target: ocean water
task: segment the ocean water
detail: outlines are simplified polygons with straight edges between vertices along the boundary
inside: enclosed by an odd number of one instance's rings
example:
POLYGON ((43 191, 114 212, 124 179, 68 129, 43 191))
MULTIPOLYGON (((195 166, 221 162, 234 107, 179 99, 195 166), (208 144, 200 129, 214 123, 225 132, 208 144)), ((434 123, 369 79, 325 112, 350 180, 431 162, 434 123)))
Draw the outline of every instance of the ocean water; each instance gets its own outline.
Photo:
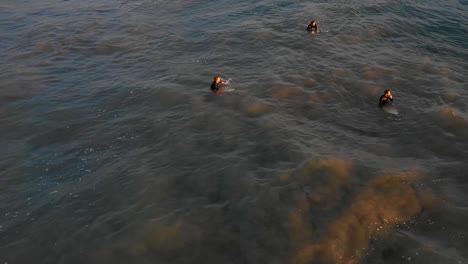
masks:
POLYGON ((241 1, 82 0, 62 1, 0 0, 0 263, 347 263, 468 263, 468 103, 468 1, 396 0, 287 1, 271 0, 241 1), (376 106, 384 89, 392 89, 399 116, 388 115, 376 106), (214 75, 233 79, 229 87, 237 89, 218 98, 208 90, 214 75), (314 37, 304 32, 309 21, 316 20, 322 32, 314 37))

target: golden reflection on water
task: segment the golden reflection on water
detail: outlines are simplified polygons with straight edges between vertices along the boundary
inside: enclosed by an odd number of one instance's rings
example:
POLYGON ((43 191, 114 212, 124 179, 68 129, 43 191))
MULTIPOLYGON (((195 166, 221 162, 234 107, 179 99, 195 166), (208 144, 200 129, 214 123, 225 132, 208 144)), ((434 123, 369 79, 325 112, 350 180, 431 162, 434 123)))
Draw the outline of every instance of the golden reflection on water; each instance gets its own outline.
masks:
POLYGON ((291 87, 285 86, 287 87, 280 87, 274 90, 274 92, 272 96, 275 99, 286 99, 292 96, 297 95, 303 92, 303 90, 299 88, 295 87, 291 87))
POLYGON ((315 93, 317 94, 312 94, 308 96, 309 101, 319 103, 326 103, 331 102, 337 99, 336 98, 333 94, 325 93, 320 93, 322 94, 315 93))
POLYGON ((335 193, 344 182, 348 180, 352 167, 351 163, 350 161, 334 159, 329 160, 323 159, 318 160, 313 160, 306 163, 299 171, 297 175, 302 181, 307 181, 309 177, 314 174, 322 173, 327 176, 323 179, 326 183, 324 188, 322 188, 327 194, 331 194, 335 193))
POLYGON ((312 239, 313 231, 311 226, 307 219, 307 212, 315 205, 323 202, 331 197, 335 196, 342 186, 348 182, 352 169, 352 165, 350 161, 335 159, 322 159, 318 160, 312 160, 303 165, 292 177, 287 177, 283 175, 279 178, 283 181, 291 180, 293 179, 300 182, 303 186, 312 185, 316 185, 310 181, 316 178, 324 182, 319 186, 323 186, 320 190, 308 196, 303 193, 299 198, 296 207, 288 213, 288 224, 291 242, 293 247, 300 247, 312 239))
POLYGON ((366 74, 367 79, 372 80, 374 80, 380 78, 381 76, 390 75, 394 74, 394 71, 392 70, 376 68, 375 68, 367 71, 366 74))
MULTIPOLYGON (((376 177, 364 186, 349 205, 323 230, 314 229, 313 218, 324 218, 311 212, 326 212, 321 209, 333 203, 350 183, 354 167, 351 161, 339 159, 316 159, 307 162, 291 173, 285 173, 278 176, 278 184, 282 186, 296 184, 302 188, 311 188, 314 192, 303 192, 295 197, 294 208, 286 212, 288 240, 284 242, 290 245, 291 253, 287 262, 297 264, 315 263, 352 264, 360 263, 367 251, 370 241, 388 234, 393 227, 411 222, 422 210, 438 203, 429 190, 417 191, 414 187, 416 181, 422 177, 422 172, 414 170, 401 173, 390 173, 376 177)), ((129 256, 140 257, 154 254, 175 257, 184 252, 192 253, 189 248, 198 247, 203 248, 200 243, 208 243, 212 238, 205 226, 194 225, 184 221, 169 223, 161 221, 154 221, 145 229, 143 234, 138 236, 134 243, 125 243, 124 250, 129 256)), ((237 242, 238 236, 230 232, 218 231, 224 234, 221 240, 226 238, 237 242)), ((273 200, 269 197, 265 204, 271 204, 273 200)), ((275 220, 270 219, 264 223, 270 223, 275 220)))
MULTIPOLYGON (((350 207, 341 216, 328 226, 325 235, 316 243, 312 243, 309 238, 311 233, 304 219, 299 216, 290 216, 290 223, 292 227, 291 239, 296 239, 295 244, 301 244, 292 257, 291 262, 297 264, 318 262, 323 263, 345 263, 350 264, 359 263, 366 251, 370 240, 386 232, 395 225, 404 224, 421 212, 425 202, 418 194, 412 185, 421 175, 420 171, 410 171, 405 173, 388 174, 377 177, 367 184, 354 200, 350 207), (300 236, 302 230, 304 235, 300 236)), ((340 169, 333 166, 334 174, 339 178, 347 174, 348 169, 340 169)), ((425 197, 431 197, 426 193, 425 197)))
POLYGON ((250 116, 258 116, 269 112, 272 110, 272 106, 269 104, 262 102, 255 102, 248 104, 245 108, 245 113, 250 116))
POLYGON ((179 250, 188 245, 197 238, 198 234, 194 228, 179 222, 172 225, 165 224, 157 222, 150 226, 148 232, 144 235, 143 239, 133 244, 130 248, 130 254, 138 256, 145 254, 149 251, 163 252, 167 252, 179 250))
POLYGON ((439 67, 439 72, 441 76, 448 77, 449 75, 450 70, 446 67, 441 67, 440 69, 439 67))
POLYGON ((450 92, 444 95, 446 96, 443 97, 447 98, 445 99, 451 102, 454 102, 460 99, 460 95, 457 93, 450 92))
POLYGON ((455 110, 451 108, 447 107, 444 107, 439 110, 439 117, 443 118, 443 119, 452 121, 453 123, 454 124, 462 126, 467 125, 468 125, 468 121, 459 113, 455 110))
POLYGON ((416 70, 420 71, 421 72, 433 75, 436 75, 444 77, 449 77, 450 73, 450 69, 447 67, 441 67, 435 66, 431 64, 427 63, 420 63, 422 64, 418 64, 415 66, 416 70))
POLYGON ((452 133, 459 136, 465 136, 468 132, 468 120, 457 111, 449 107, 443 107, 438 111, 437 116, 437 117, 439 124, 452 133))

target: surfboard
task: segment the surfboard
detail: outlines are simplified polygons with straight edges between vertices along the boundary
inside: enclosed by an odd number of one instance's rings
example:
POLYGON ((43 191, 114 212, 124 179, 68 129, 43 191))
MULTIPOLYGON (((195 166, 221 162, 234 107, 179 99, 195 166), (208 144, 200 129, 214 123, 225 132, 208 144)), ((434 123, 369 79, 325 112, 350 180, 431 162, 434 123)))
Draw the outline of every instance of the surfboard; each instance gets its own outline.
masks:
POLYGON ((382 109, 386 112, 394 115, 398 115, 398 110, 392 105, 385 105, 387 106, 383 106, 382 109))
MULTIPOLYGON (((222 88, 222 91, 225 92, 231 92, 236 90, 233 88, 222 88)), ((232 78, 228 78, 227 80, 222 79, 225 83, 226 86, 229 86, 231 81, 232 81, 232 78)))

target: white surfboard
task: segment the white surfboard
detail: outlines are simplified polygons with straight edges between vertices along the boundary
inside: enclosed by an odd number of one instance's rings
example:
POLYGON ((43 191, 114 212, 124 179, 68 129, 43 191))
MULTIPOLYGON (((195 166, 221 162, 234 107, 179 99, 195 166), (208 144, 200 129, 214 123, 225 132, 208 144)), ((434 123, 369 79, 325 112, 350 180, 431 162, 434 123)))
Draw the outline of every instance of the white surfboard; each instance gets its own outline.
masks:
POLYGON ((387 106, 383 106, 382 109, 386 112, 394 115, 398 115, 398 110, 392 105, 385 105, 387 106))
POLYGON ((222 90, 224 91, 222 92, 231 92, 237 90, 233 88, 226 88, 222 90))

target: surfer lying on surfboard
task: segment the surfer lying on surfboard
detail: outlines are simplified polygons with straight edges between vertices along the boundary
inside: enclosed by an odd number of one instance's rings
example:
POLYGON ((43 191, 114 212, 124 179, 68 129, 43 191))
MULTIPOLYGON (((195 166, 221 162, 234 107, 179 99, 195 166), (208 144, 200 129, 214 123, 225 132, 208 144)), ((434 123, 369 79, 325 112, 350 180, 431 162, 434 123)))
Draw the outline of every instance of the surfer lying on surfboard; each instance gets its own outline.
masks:
POLYGON ((218 76, 217 75, 214 79, 213 83, 212 83, 210 88, 217 96, 221 96, 223 91, 222 87, 228 84, 228 82, 221 80, 222 79, 218 76))
POLYGON ((379 105, 381 108, 387 105, 391 105, 393 102, 393 98, 392 94, 390 90, 385 90, 383 95, 380 97, 379 101, 379 105))

